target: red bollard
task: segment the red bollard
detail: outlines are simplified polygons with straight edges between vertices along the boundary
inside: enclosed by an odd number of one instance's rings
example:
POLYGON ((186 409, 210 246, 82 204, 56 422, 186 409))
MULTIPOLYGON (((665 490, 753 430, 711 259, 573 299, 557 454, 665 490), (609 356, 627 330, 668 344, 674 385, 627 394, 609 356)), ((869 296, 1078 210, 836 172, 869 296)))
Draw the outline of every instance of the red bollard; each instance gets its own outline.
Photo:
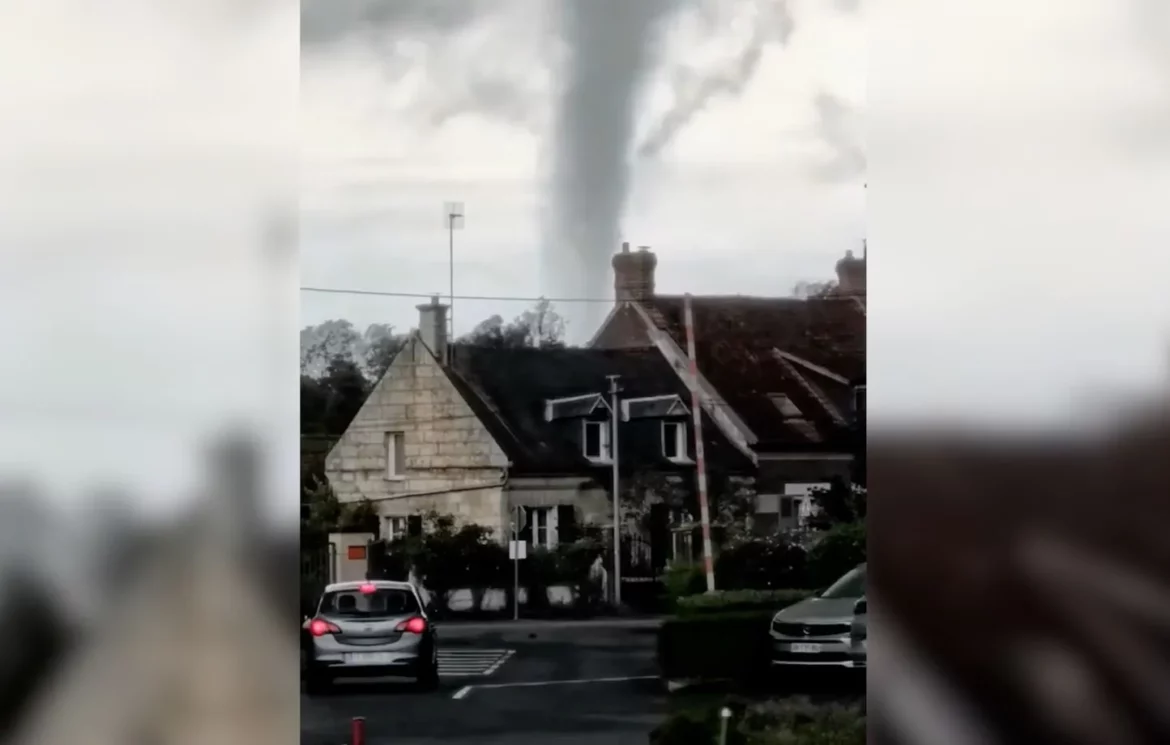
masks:
POLYGON ((351 741, 350 745, 365 745, 365 721, 364 717, 354 717, 351 721, 351 741))

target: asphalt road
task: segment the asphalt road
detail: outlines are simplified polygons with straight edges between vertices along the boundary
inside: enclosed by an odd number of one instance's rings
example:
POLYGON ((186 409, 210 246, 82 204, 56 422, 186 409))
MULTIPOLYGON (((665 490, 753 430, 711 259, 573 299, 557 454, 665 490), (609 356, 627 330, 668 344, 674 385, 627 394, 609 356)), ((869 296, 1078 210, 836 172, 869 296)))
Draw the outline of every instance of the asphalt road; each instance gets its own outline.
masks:
POLYGON ((348 741, 351 718, 365 717, 367 745, 420 745, 443 742, 480 744, 645 745, 650 731, 661 721, 666 707, 665 693, 656 673, 654 626, 645 624, 623 625, 578 623, 520 626, 440 627, 442 685, 437 692, 421 693, 404 683, 342 683, 327 696, 301 698, 301 741, 303 745, 342 745, 348 741))

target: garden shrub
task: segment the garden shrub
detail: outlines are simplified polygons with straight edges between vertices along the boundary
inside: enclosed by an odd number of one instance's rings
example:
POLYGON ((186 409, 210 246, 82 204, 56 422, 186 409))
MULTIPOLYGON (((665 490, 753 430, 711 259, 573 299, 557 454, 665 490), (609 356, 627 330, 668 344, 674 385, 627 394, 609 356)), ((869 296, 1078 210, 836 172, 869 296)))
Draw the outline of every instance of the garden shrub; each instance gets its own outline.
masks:
POLYGON ((837 525, 823 534, 809 550, 808 560, 809 578, 815 587, 826 587, 860 564, 866 562, 866 524, 862 522, 837 525))
POLYGON ((805 599, 813 594, 812 591, 800 589, 782 589, 780 590, 729 590, 680 598, 677 603, 676 612, 681 617, 705 614, 752 611, 769 611, 773 613, 783 608, 805 599))
POLYGON ((659 628, 657 653, 661 676, 667 679, 734 680, 748 682, 757 681, 769 671, 771 658, 771 647, 768 629, 774 611, 769 610, 732 613, 713 613, 667 619, 659 628))
POLYGON ((650 745, 707 745, 718 742, 721 725, 720 711, 725 705, 733 712, 727 727, 727 745, 863 745, 866 741, 866 717, 860 706, 835 703, 815 704, 804 698, 788 698, 747 705, 735 701, 713 704, 675 714, 651 733, 650 745))

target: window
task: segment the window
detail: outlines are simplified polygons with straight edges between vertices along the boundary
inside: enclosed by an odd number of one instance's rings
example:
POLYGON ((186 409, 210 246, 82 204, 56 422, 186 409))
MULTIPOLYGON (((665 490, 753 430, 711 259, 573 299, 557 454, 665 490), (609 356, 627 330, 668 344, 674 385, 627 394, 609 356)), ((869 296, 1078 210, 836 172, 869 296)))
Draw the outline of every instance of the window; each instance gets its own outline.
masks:
POLYGON ((346 618, 373 619, 417 613, 421 610, 413 591, 391 587, 378 587, 374 593, 364 594, 358 588, 338 590, 324 594, 320 602, 319 611, 322 615, 346 618))
POLYGON ((385 434, 386 461, 386 478, 392 480, 398 480, 405 477, 404 433, 399 432, 393 432, 385 434))
POLYGON ((688 460, 687 452, 686 427, 683 422, 662 422, 662 453, 668 459, 674 461, 684 461, 688 460))
POLYGON ((797 516, 799 512, 799 498, 789 497, 783 497, 780 502, 780 516, 783 518, 793 518, 797 516))
POLYGON ((596 461, 607 461, 611 460, 610 444, 611 436, 610 425, 609 421, 585 421, 583 425, 584 429, 584 442, 583 451, 586 458, 596 461))
POLYGON ((385 517, 386 530, 385 531, 385 540, 390 541, 406 537, 407 533, 407 517, 400 516, 385 517))
POLYGON ((557 540, 557 512, 551 507, 525 507, 526 525, 521 537, 529 540, 533 548, 550 548, 555 547, 557 540))

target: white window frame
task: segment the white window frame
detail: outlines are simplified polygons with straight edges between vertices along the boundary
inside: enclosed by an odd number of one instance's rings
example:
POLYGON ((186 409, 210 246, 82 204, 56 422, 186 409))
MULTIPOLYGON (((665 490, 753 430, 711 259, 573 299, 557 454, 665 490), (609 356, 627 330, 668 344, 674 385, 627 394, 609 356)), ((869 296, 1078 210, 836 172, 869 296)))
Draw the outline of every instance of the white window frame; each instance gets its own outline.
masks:
POLYGON ((406 537, 408 533, 409 527, 408 516, 384 516, 385 534, 385 540, 389 542, 401 537, 406 537))
POLYGON ((685 422, 679 421, 662 421, 661 426, 661 444, 663 456, 675 463, 690 463, 691 460, 688 455, 688 447, 687 428, 685 422), (669 438, 668 431, 673 431, 673 437, 675 448, 675 456, 667 455, 667 443, 669 438))
POLYGON ((400 481, 406 479, 406 474, 398 472, 397 463, 397 447, 403 448, 403 468, 405 472, 405 432, 386 432, 384 440, 386 462, 385 479, 389 481, 400 481))
POLYGON ((540 548, 551 549, 556 547, 559 541, 557 508, 553 507, 534 507, 529 508, 529 518, 530 522, 528 529, 531 539, 531 548, 540 548))
POLYGON ((612 420, 584 420, 582 424, 582 453, 589 460, 595 463, 612 463, 612 420), (599 426, 601 433, 599 442, 600 453, 596 456, 590 454, 587 449, 589 440, 588 431, 591 426, 599 426))

